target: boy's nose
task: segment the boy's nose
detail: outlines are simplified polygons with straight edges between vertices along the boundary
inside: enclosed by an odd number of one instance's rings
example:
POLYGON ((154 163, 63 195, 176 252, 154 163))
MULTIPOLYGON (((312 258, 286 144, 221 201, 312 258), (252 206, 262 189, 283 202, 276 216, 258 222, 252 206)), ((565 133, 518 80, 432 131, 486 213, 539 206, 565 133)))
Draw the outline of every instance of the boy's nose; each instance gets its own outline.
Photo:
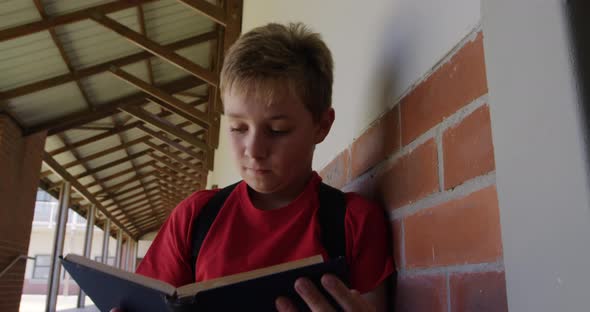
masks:
POLYGON ((245 151, 246 156, 256 159, 265 159, 268 155, 268 148, 269 150, 268 142, 262 133, 258 133, 254 132, 246 142, 245 151))

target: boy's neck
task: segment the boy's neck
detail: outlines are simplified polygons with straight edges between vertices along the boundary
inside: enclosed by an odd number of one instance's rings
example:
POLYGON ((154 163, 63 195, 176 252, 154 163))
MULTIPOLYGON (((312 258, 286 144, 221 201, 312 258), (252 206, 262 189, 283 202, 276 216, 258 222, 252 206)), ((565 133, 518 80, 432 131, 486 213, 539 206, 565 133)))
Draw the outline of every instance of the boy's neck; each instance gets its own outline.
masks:
POLYGON ((312 176, 312 170, 310 169, 307 175, 306 175, 296 183, 290 185, 280 192, 266 194, 257 192, 249 187, 248 188, 248 194, 253 205, 260 210, 269 210, 278 209, 286 206, 295 200, 304 190, 312 176))

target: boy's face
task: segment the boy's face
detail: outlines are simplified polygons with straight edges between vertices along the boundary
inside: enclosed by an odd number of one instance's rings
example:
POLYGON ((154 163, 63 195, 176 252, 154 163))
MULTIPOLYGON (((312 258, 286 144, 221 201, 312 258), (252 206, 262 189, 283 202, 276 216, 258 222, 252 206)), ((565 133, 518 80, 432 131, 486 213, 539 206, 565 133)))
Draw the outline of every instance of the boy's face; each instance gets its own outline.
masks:
POLYGON ((332 109, 325 113, 319 122, 313 120, 312 114, 308 111, 297 96, 292 96, 286 87, 275 90, 273 101, 261 100, 254 95, 237 92, 228 92, 224 98, 224 112, 228 119, 229 129, 229 136, 235 160, 239 168, 241 176, 251 188, 260 193, 269 194, 289 193, 304 185, 310 173, 315 144, 321 142, 328 133, 334 118, 334 114, 332 109))

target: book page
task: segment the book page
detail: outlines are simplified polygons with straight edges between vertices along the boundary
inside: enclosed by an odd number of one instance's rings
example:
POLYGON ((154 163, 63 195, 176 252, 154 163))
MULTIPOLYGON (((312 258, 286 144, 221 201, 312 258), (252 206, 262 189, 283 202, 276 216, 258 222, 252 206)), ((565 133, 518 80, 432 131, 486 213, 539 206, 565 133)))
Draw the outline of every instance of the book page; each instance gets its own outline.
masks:
POLYGON ((186 285, 178 288, 177 290, 177 294, 180 298, 194 295, 200 291, 204 290, 228 285, 260 277, 290 270, 316 264, 323 263, 323 258, 321 254, 314 256, 294 261, 284 263, 251 271, 240 273, 218 278, 196 283, 186 285))
POLYGON ((168 295, 174 295, 176 288, 165 282, 138 274, 132 273, 98 262, 89 259, 79 255, 73 254, 68 254, 64 259, 71 262, 85 267, 127 280, 134 283, 159 291, 168 295))

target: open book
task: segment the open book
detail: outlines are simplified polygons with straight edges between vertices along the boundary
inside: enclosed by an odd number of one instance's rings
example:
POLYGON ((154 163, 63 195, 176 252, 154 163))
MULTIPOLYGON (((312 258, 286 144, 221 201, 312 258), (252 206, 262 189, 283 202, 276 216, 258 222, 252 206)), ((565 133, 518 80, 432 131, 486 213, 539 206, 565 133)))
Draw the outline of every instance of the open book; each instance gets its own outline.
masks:
POLYGON ((338 258, 324 263, 321 255, 251 271, 182 286, 177 288, 165 282, 118 269, 75 254, 68 254, 62 261, 63 266, 101 311, 108 311, 114 307, 119 307, 126 312, 147 311, 226 311, 242 310, 275 311, 274 301, 279 296, 289 297, 301 311, 308 310, 293 288, 295 280, 300 277, 308 277, 330 299, 321 286, 320 279, 323 274, 332 273, 347 283, 347 271, 344 259, 338 258))

